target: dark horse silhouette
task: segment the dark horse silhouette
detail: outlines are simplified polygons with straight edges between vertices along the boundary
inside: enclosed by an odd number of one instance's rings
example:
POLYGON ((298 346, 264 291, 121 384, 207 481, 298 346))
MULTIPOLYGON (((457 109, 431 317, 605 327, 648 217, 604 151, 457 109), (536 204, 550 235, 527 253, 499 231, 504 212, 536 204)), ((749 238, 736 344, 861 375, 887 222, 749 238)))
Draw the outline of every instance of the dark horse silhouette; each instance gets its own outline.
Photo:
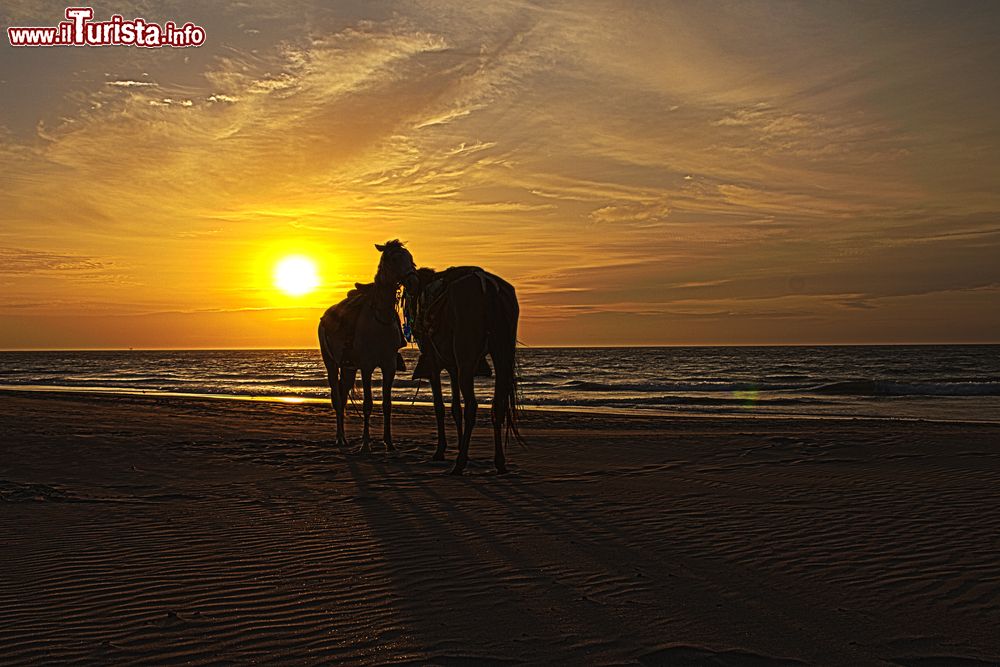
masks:
POLYGON ((428 377, 433 393, 439 443, 432 459, 443 460, 447 446, 444 423, 444 409, 440 373, 447 369, 451 380, 452 414, 459 438, 459 451, 451 474, 461 474, 466 466, 478 405, 474 389, 474 378, 485 363, 485 355, 489 355, 494 364, 495 385, 491 412, 495 446, 494 463, 499 474, 507 472, 504 444, 507 435, 512 434, 518 442, 523 443, 517 424, 516 342, 519 307, 514 288, 505 280, 478 267, 453 267, 440 272, 424 268, 404 278, 404 310, 420 346, 421 354, 413 377, 428 377))
POLYGON ((372 393, 372 375, 375 368, 380 368, 382 376, 383 439, 387 451, 394 451, 391 430, 391 392, 395 371, 406 369, 397 350, 405 346, 396 306, 398 288, 404 277, 416 275, 412 257, 399 241, 392 241, 375 247, 382 253, 374 283, 357 284, 344 300, 328 309, 321 319, 318 332, 320 348, 327 371, 332 403, 337 415, 337 445, 346 446, 344 423, 347 397, 354 386, 357 371, 361 370, 364 396, 364 428, 360 454, 370 451, 369 423, 373 406, 372 393))

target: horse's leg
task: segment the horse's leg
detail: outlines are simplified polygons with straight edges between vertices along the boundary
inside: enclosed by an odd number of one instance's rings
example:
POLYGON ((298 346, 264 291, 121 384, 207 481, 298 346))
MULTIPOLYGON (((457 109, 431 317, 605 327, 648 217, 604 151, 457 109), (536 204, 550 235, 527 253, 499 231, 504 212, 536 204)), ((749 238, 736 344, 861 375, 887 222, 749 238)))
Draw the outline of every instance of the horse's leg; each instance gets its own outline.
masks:
POLYGON ((325 364, 328 378, 328 384, 330 388, 330 393, 331 403, 336 415, 336 444, 343 447, 344 441, 344 421, 340 395, 340 368, 331 360, 325 360, 325 364))
POLYGON ((391 427, 391 415, 392 409, 391 405, 392 387, 394 379, 395 369, 395 358, 390 365, 382 368, 382 402, 383 424, 383 439, 387 452, 395 452, 396 450, 392 440, 391 427))
POLYGON ((503 429, 506 419, 511 388, 511 379, 505 368, 501 370, 501 366, 494 358, 495 378, 495 385, 491 411, 491 417, 494 434, 495 450, 494 461, 497 472, 503 474, 507 472, 503 439, 503 429))
POLYGON ((462 411, 461 394, 459 386, 458 372, 457 369, 448 371, 450 379, 451 395, 451 410, 457 433, 457 440, 461 444, 463 432, 463 418, 462 411))
POLYGON ((356 370, 352 368, 340 367, 339 390, 339 403, 337 408, 338 430, 338 446, 346 446, 347 442, 344 425, 347 409, 347 402, 354 385, 356 376, 356 370))
POLYGON ((370 432, 370 417, 373 409, 372 386, 372 369, 361 369, 363 389, 363 421, 364 419, 362 445, 358 453, 371 453, 370 432))
POLYGON ((341 396, 342 390, 340 376, 344 374, 344 370, 335 368, 330 378, 331 398, 336 414, 336 442, 338 447, 346 446, 346 439, 344 425, 345 418, 344 411, 345 404, 341 396))
POLYGON ((447 443, 445 431, 445 411, 441 384, 440 371, 434 369, 430 376, 430 383, 432 391, 437 428, 438 443, 437 448, 432 458, 435 462, 444 460, 447 443))
POLYGON ((451 474, 461 474, 466 466, 468 459, 468 454, 473 430, 475 426, 478 405, 474 389, 474 374, 477 365, 473 363, 462 367, 458 374, 462 401, 464 402, 463 429, 458 455, 451 474))

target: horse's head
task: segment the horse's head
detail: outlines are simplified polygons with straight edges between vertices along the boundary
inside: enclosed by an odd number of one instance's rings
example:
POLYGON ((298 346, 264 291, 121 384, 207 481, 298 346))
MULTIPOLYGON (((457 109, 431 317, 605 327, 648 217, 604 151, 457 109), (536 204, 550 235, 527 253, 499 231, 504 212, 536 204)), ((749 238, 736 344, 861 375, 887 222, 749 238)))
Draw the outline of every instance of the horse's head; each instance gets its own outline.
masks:
POLYGON ((395 288, 400 285, 412 289, 416 287, 417 278, 416 267, 412 255, 399 240, 393 240, 383 244, 374 245, 382 253, 375 279, 376 283, 383 285, 389 285, 395 288))

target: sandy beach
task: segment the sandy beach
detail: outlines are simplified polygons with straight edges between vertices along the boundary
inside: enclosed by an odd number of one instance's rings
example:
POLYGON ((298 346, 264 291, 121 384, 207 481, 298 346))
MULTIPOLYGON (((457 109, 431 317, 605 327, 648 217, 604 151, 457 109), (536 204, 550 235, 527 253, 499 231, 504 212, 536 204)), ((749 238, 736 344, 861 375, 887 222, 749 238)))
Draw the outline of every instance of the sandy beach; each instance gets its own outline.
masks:
POLYGON ((396 419, 400 456, 351 456, 331 444, 332 412, 320 406, 253 402, 5 393, 2 398, 3 455, 0 464, 0 529, 4 553, 0 577, 0 662, 95 663, 344 662, 362 664, 830 664, 989 664, 1000 656, 1000 437, 1000 427, 922 422, 673 418, 528 412, 523 423, 531 448, 510 450, 511 475, 490 475, 489 428, 477 433, 467 476, 447 477, 447 465, 427 463, 434 424, 424 410, 400 408, 396 419))

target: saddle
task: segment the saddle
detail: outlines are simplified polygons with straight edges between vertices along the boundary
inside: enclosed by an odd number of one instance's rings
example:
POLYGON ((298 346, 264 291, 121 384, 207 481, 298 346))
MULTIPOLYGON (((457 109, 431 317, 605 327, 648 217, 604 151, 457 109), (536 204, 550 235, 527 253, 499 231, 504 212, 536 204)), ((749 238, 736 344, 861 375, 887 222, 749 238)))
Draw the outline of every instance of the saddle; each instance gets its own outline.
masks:
MULTIPOLYGON (((484 282, 489 279, 485 271, 477 266, 462 266, 449 268, 436 274, 434 280, 426 285, 415 300, 406 302, 404 314, 411 328, 413 337, 416 341, 420 352, 412 379, 430 379, 433 365, 425 347, 429 346, 433 351, 434 347, 432 335, 441 329, 447 316, 447 290, 450 285, 458 280, 475 274, 484 282)), ((492 377, 492 370, 484 354, 480 359, 474 377, 492 377)))
MULTIPOLYGON (((335 358, 341 366, 356 368, 357 364, 351 357, 354 346, 354 339, 361 313, 368 305, 375 287, 374 283, 355 283, 355 286, 342 301, 328 308, 320 319, 335 358)), ((396 353, 396 371, 406 371, 406 366, 401 354, 396 353)))

